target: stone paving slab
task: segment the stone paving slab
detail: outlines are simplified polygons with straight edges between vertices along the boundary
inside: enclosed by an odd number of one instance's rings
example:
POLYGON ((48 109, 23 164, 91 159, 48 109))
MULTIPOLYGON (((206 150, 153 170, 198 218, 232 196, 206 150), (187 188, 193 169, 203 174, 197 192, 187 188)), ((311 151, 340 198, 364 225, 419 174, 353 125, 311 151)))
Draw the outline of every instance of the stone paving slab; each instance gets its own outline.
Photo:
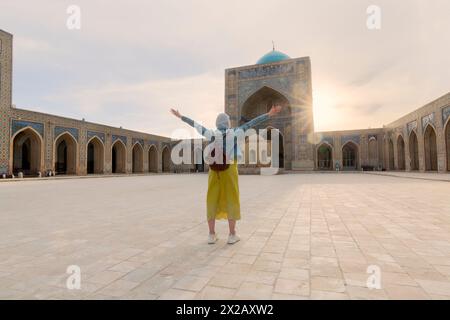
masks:
POLYGON ((240 176, 242 216, 237 229, 243 241, 231 246, 226 244, 227 227, 225 222, 218 222, 219 242, 214 245, 206 245, 205 200, 207 176, 203 174, 129 176, 104 179, 61 179, 0 184, 0 298, 7 299, 296 299, 450 299, 450 184, 437 181, 360 173, 352 174, 319 173, 270 176, 240 176), (81 269, 81 289, 67 290, 67 267, 75 264, 81 269), (380 271, 380 289, 367 288, 369 266, 380 271))

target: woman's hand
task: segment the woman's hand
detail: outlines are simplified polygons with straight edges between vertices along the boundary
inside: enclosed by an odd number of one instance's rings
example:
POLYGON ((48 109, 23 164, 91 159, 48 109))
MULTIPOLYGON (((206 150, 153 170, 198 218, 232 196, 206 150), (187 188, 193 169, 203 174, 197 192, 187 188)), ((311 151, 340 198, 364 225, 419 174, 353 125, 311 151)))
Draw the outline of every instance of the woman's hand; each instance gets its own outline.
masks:
POLYGON ((179 111, 172 108, 170 111, 173 115, 179 118, 183 117, 182 116, 179 111))
POLYGON ((272 107, 268 113, 268 114, 270 117, 274 116, 280 112, 282 108, 280 105, 276 105, 272 106, 272 107))

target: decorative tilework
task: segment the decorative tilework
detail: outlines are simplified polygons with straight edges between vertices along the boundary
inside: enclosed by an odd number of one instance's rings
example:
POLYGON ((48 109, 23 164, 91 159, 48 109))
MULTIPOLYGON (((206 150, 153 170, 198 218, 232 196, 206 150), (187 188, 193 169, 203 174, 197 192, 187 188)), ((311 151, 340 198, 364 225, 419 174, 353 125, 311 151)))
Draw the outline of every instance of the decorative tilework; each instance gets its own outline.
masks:
POLYGON ((170 148, 171 147, 171 143, 167 142, 162 142, 161 145, 162 143, 162 148, 164 148, 166 146, 170 148))
POLYGON ((135 143, 138 142, 140 143, 143 148, 144 146, 144 139, 137 138, 133 138, 132 141, 132 143, 133 147, 135 143))
POLYGON ((408 123, 407 124, 407 130, 409 136, 412 131, 417 129, 417 121, 415 120, 413 121, 412 121, 408 123))
POLYGON ((359 145, 360 143, 360 136, 358 135, 348 135, 344 136, 341 136, 341 145, 343 145, 348 142, 351 141, 359 145))
POLYGON ((369 134, 367 137, 368 141, 372 139, 378 140, 378 136, 375 134, 369 134))
POLYGON ((334 146, 334 140, 332 136, 322 136, 320 140, 320 143, 319 144, 323 142, 325 142, 331 145, 332 146, 334 146))
POLYGON ((104 144, 105 142, 105 134, 100 132, 91 131, 87 131, 87 140, 88 142, 91 138, 96 137, 100 139, 104 144))
POLYGON ((112 144, 114 144, 117 140, 121 140, 126 146, 127 144, 127 140, 128 140, 126 136, 116 135, 112 135, 112 144))
POLYGON ((43 139, 44 135, 44 124, 40 123, 23 120, 12 120, 11 127, 11 136, 12 136, 17 132, 22 129, 26 127, 30 127, 37 131, 41 136, 43 139))
POLYGON ((442 109, 442 120, 443 122, 442 121, 443 126, 444 126, 447 120, 450 116, 450 106, 448 106, 442 109))
POLYGON ((79 137, 79 130, 76 128, 64 127, 56 126, 54 129, 54 137, 55 139, 60 135, 65 132, 67 132, 71 134, 76 140, 78 143, 79 137))
POLYGON ((148 140, 148 144, 151 145, 155 145, 153 146, 158 147, 158 141, 152 140, 148 140))
POLYGON ((283 74, 283 75, 293 73, 295 70, 294 64, 290 63, 291 64, 272 65, 266 66, 262 66, 248 69, 239 71, 238 74, 239 79, 249 79, 253 78, 271 76, 283 74))
POLYGON ((425 128, 428 124, 432 124, 434 127, 435 122, 434 121, 435 117, 434 116, 434 112, 431 113, 423 117, 422 118, 422 129, 426 129, 425 128))

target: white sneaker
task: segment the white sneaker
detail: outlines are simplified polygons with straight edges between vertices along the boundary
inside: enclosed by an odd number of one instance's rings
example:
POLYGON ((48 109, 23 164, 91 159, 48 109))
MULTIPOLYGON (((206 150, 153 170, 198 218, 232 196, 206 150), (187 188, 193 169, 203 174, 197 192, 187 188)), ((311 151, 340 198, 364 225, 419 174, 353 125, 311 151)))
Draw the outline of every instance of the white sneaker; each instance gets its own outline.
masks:
POLYGON ((241 240, 240 239, 236 234, 230 234, 228 238, 228 239, 227 243, 229 244, 233 244, 241 240))
POLYGON ((216 235, 217 234, 209 234, 208 239, 208 244, 214 244, 216 243, 218 239, 216 235))

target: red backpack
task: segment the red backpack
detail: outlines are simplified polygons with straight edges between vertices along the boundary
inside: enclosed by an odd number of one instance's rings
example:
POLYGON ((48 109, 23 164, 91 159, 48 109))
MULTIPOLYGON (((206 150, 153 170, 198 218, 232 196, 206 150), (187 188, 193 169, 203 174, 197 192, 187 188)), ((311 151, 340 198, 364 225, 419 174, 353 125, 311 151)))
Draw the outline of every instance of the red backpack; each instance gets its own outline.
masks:
POLYGON ((208 165, 214 171, 218 172, 223 171, 229 168, 230 165, 227 162, 226 152, 224 152, 223 147, 223 143, 222 146, 217 148, 214 148, 211 153, 211 155, 214 159, 215 157, 215 152, 218 148, 222 155, 222 163, 216 163, 215 161, 208 165))

